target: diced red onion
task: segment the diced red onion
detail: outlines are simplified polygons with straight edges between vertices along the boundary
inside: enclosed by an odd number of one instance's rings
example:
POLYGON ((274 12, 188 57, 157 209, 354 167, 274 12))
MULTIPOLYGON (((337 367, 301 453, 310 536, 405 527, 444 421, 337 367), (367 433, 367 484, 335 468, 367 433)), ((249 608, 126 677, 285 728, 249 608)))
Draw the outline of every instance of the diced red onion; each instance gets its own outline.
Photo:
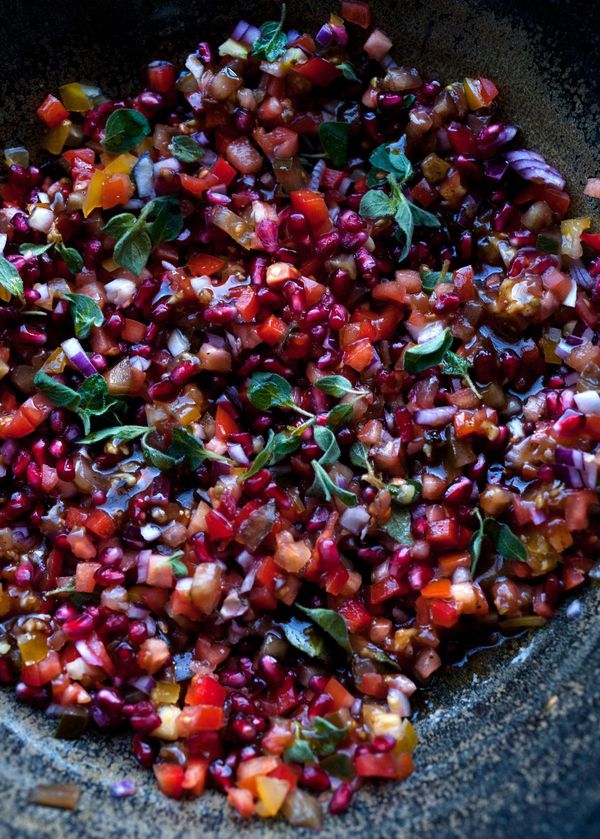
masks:
POLYGON ((145 583, 148 577, 149 563, 149 559, 151 555, 151 551, 147 550, 141 550, 137 557, 137 582, 141 584, 145 583))
POLYGON ((241 594, 247 593, 253 588, 255 579, 259 566, 259 564, 254 560, 250 568, 247 572, 243 580, 239 590, 241 594))
POLYGON ((600 415, 600 394, 596 391, 588 390, 575 394, 574 399, 578 409, 583 413, 587 415, 600 415))
POLYGON ((572 262, 568 269, 568 272, 571 278, 574 279, 578 287, 588 291, 593 290, 595 283, 591 275, 584 266, 580 259, 577 259, 572 262))
POLYGON ((145 152, 139 159, 132 171, 136 186, 138 197, 146 199, 153 198, 155 194, 154 183, 154 165, 149 152, 145 152))
POLYGON ((91 648, 87 641, 83 639, 75 640, 75 646, 80 656, 88 665, 95 666, 102 668, 104 664, 102 659, 91 648))
POLYGON ((574 278, 570 276, 571 283, 571 287, 567 295, 563 301, 563 305, 571 308, 575 307, 577 300, 577 284, 574 278))
POLYGON ((244 466, 248 466, 250 462, 244 451, 243 447, 238 443, 228 443, 227 447, 230 458, 240 465, 244 466))
POLYGON ((347 530, 355 535, 359 535, 365 527, 369 524, 370 516, 366 507, 362 506, 347 507, 340 519, 340 524, 347 530))
POLYGON ((508 163, 502 160, 494 159, 489 159, 484 161, 484 173, 487 178, 496 182, 500 182, 504 177, 509 167, 508 163))
POLYGON ((65 354, 74 367, 86 378, 93 375, 97 374, 98 371, 90 361, 79 341, 74 337, 62 342, 61 346, 65 354))
POLYGON ((241 42, 247 45, 252 45, 260 36, 260 29, 253 25, 249 25, 245 33, 241 38, 241 42))
POLYGON ((135 688, 141 692, 149 695, 155 686, 156 682, 152 676, 148 675, 144 675, 128 680, 127 684, 135 688))
POLYGON ((450 422, 457 411, 457 406, 444 406, 446 407, 431 408, 418 410, 413 414, 413 418, 416 423, 423 426, 436 427, 440 427, 445 425, 450 422))
POLYGON ((522 149, 508 152, 505 156, 513 169, 525 179, 534 183, 553 186, 561 190, 565 187, 565 180, 556 169, 548 164, 542 156, 528 150, 522 149))
POLYGON ((179 356, 190 349, 190 340, 178 329, 174 329, 170 335, 167 344, 169 351, 173 357, 177 358, 179 356))
POLYGON ((130 797, 136 794, 137 790, 135 782, 132 779, 126 778, 112 784, 111 789, 112 795, 116 798, 130 797))
POLYGON ((136 292, 136 284, 131 280, 123 278, 112 280, 106 284, 104 288, 108 301, 118 308, 125 308, 131 304, 136 292))
POLYGON ((234 40, 241 41, 250 26, 248 22, 242 19, 236 24, 236 25, 230 37, 234 40))
POLYGON ((323 172, 325 168, 325 161, 322 159, 318 160, 313 169, 310 180, 309 179, 308 189, 314 191, 318 190, 323 172))
POLYGON ((330 25, 326 23, 319 30, 316 36, 316 40, 319 45, 326 47, 332 43, 334 39, 334 34, 330 25))
POLYGON ((153 165, 154 171, 154 176, 158 177, 164 169, 177 173, 182 169, 180 161, 173 157, 160 160, 153 165))
POLYGON ((239 617, 248 611, 248 604, 241 600, 238 591, 234 589, 235 590, 230 591, 223 602, 220 612, 221 617, 225 620, 230 620, 234 618, 239 617))

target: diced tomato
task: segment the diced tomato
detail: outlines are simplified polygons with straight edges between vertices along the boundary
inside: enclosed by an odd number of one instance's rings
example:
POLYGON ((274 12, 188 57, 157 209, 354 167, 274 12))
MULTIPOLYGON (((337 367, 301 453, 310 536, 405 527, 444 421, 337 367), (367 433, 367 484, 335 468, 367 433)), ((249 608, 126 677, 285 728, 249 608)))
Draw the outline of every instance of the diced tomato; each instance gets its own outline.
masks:
POLYGON ((35 427, 39 426, 50 414, 54 407, 52 403, 48 398, 41 394, 35 394, 24 402, 20 409, 25 418, 35 427))
POLYGON ((221 270, 225 262, 223 258, 207 254, 195 254, 190 260, 187 265, 188 270, 195 276, 211 275, 216 273, 221 270))
POLYGON ((147 74, 148 85, 151 90, 160 93, 165 93, 171 90, 175 85, 176 78, 177 74, 175 66, 171 62, 158 60, 148 65, 147 74))
POLYGON ((65 523, 70 531, 80 528, 87 520, 88 512, 75 507, 69 507, 65 514, 65 523))
POLYGON ((373 360, 374 354, 373 347, 369 339, 363 339, 353 343, 344 350, 343 359, 344 364, 348 365, 358 372, 360 372, 369 366, 373 360))
POLYGON ((361 692, 367 695, 382 699, 386 698, 388 691, 388 687, 382 674, 376 673, 365 673, 360 678, 357 684, 357 686, 361 692))
POLYGON ((71 167, 71 176, 74 191, 80 191, 87 188, 92 176, 96 172, 95 159, 95 153, 93 149, 83 148, 64 151, 62 156, 68 161, 71 167))
POLYGON ((14 438, 18 439, 26 436, 35 430, 35 426, 30 423, 19 409, 11 416, 5 416, 0 419, 0 439, 14 438))
POLYGON ((69 113, 62 104, 59 99, 49 94, 44 101, 38 108, 36 112, 38 116, 46 125, 49 129, 56 128, 65 120, 69 119, 69 113))
POLYGON ((487 408, 482 408, 484 409, 460 411, 455 414, 453 418, 453 423, 457 438, 460 438, 474 434, 486 436, 490 427, 497 425, 497 411, 487 408))
POLYGON ((247 789, 241 789, 236 787, 232 787, 227 792, 227 797, 230 804, 243 818, 248 819, 255 813, 255 805, 252 793, 247 789))
POLYGON ((57 652, 53 650, 48 653, 46 658, 39 662, 31 664, 23 665, 20 675, 21 680, 27 685, 31 687, 40 687, 47 684, 60 675, 62 668, 60 658, 57 652))
POLYGON ((342 708, 350 708, 354 702, 355 698, 350 692, 346 690, 340 682, 336 678, 331 677, 325 686, 324 691, 332 697, 336 711, 342 708))
POLYGON ((260 146, 266 155, 272 158, 290 158, 296 156, 298 149, 298 133, 286 127, 278 126, 266 133, 263 128, 257 128, 253 133, 253 137, 260 146))
POLYGON ((285 781, 288 783, 290 790, 296 789, 298 782, 300 770, 288 764, 282 763, 271 772, 270 772, 268 777, 277 778, 285 781))
POLYGON ((181 765, 173 763, 157 763, 153 765, 153 770, 160 789, 167 796, 177 799, 181 798, 183 791, 183 785, 185 774, 184 769, 181 765))
POLYGON ((96 584, 94 576, 97 570, 102 567, 100 563, 88 562, 78 562, 75 575, 75 585, 76 591, 83 593, 93 593, 96 584))
POLYGON ((347 600, 338 607, 337 611, 344 619, 351 633, 359 633, 365 630, 372 622, 372 617, 363 604, 356 600, 347 600))
POLYGON ((234 530, 232 523, 226 517, 216 510, 210 510, 206 516, 206 521, 207 531, 211 539, 217 540, 233 538, 234 530))
POLYGON ((474 274, 472 266, 466 266, 459 269, 454 273, 453 280, 454 288, 462 302, 466 302, 473 299, 475 295, 474 274))
POLYGON ((481 108, 488 107, 498 95, 498 90, 492 81, 484 77, 477 78, 465 78, 464 83, 465 94, 468 106, 471 110, 477 110, 481 108))
POLYGON ((270 315, 266 320, 262 322, 257 331, 262 341, 272 346, 276 345, 282 342, 289 328, 286 322, 274 315, 270 315))
POLYGON ((374 606, 398 595, 406 594, 408 590, 408 584, 403 581, 402 582, 390 576, 370 585, 368 595, 370 604, 374 606))
POLYGON ((450 549, 458 547, 462 541, 461 534, 461 527, 459 523, 456 519, 444 519, 437 521, 430 521, 428 525, 428 530, 427 539, 431 546, 440 549, 450 549))
POLYGON ((420 205, 426 208, 430 206, 437 198, 437 190, 424 178, 423 178, 413 186, 411 190, 412 199, 420 205))
POLYGON ((218 405, 216 411, 215 417, 216 435, 217 438, 223 440, 227 439, 230 435, 239 433, 239 427, 231 415, 222 405, 218 405))
POLYGON ((197 197, 201 196, 204 192, 221 182, 217 176, 211 171, 200 177, 196 177, 183 173, 179 173, 180 182, 183 189, 197 197))
POLYGON ((146 326, 142 323, 136 320, 129 318, 124 318, 124 327, 122 333, 122 339, 130 343, 141 343, 144 339, 146 332, 146 326))
POLYGON ((234 167, 222 157, 219 157, 214 164, 212 168, 211 173, 218 179, 217 182, 222 184, 229 185, 238 173, 234 167))
POLYGON ((319 56, 314 56, 306 62, 302 64, 297 64, 293 66, 294 71, 305 78, 309 79, 312 83, 318 86, 326 86, 330 84, 342 74, 336 65, 319 56))
POLYGON ((115 174, 103 182, 101 189, 101 207, 106 210, 125 203, 133 196, 134 188, 131 178, 126 174, 115 174))
POLYGON ((325 286, 308 277, 302 276, 300 279, 304 289, 304 295, 307 307, 310 308, 316 305, 323 297, 326 291, 325 286))
POLYGON ((90 512, 85 523, 86 528, 90 530, 101 538, 106 539, 114 535, 117 528, 113 519, 106 511, 99 509, 95 509, 90 512))
POLYGON ((369 777, 392 778, 396 778, 396 769, 393 752, 386 753, 362 754, 357 756, 355 760, 355 766, 357 774, 361 777, 369 777))
POLYGON ((581 242, 582 242, 596 251, 600 251, 600 233, 582 233, 580 237, 581 242))
POLYGON ((556 214, 563 217, 569 208, 571 201, 570 196, 566 193, 554 187, 535 185, 530 185, 524 190, 514 199, 516 204, 519 205, 535 201, 545 201, 556 214))
POLYGON ((237 770, 237 782, 239 787, 250 791, 253 795, 257 795, 256 780, 257 777, 267 775, 274 771, 281 762, 278 757, 270 755, 266 755, 239 762, 237 770))
POLYGON ((458 622, 460 615, 459 609, 453 602, 439 599, 433 599, 429 605, 431 617, 434 624, 445 628, 449 628, 453 626, 458 622))
POLYGON ((263 559, 263 560, 256 574, 256 579, 259 584, 269 589, 275 589, 275 581, 282 576, 279 568, 272 557, 268 556, 263 559))
POLYGON ((320 192, 315 192, 307 189, 291 191, 290 198, 295 211, 304 215, 308 222, 314 235, 319 236, 331 230, 332 224, 328 209, 323 196, 320 192))
POLYGON ((451 597, 451 584, 449 580, 445 579, 438 580, 433 580, 426 585, 421 591, 421 596, 428 598, 441 598, 446 599, 451 597))
POLYGON ((184 707, 179 716, 176 723, 177 732, 180 737, 188 737, 195 733, 203 731, 216 731, 223 727, 224 723, 224 715, 222 707, 209 705, 190 705, 184 707))
POLYGON ((185 769, 184 778, 182 784, 182 788, 190 795, 194 797, 200 796, 204 791, 208 766, 208 759, 197 758, 190 758, 185 769))
POLYGON ((192 679, 187 691, 185 698, 186 704, 197 705, 223 706, 227 695, 226 689, 212 676, 196 674, 192 679))
POLYGON ((250 287, 245 287, 241 293, 237 298, 235 302, 236 307, 241 317, 244 322, 249 322, 253 321, 257 314, 259 309, 259 302, 256 292, 250 287))
POLYGON ((340 15, 346 21, 359 26, 364 29, 368 29, 371 25, 371 8, 369 3, 362 0, 342 0, 340 15))
POLYGON ((565 521, 569 531, 585 530, 589 525, 589 515, 590 509, 594 503, 596 498, 594 491, 588 490, 582 490, 568 493, 565 503, 565 521))

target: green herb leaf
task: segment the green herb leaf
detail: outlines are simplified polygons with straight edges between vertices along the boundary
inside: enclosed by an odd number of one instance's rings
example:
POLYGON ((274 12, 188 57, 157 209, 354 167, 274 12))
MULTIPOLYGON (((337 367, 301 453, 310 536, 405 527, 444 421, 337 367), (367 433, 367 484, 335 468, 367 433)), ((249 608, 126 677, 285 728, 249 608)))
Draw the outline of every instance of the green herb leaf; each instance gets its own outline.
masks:
POLYGON ((307 738, 313 749, 321 758, 335 753, 339 745, 347 738, 348 732, 346 726, 338 727, 323 717, 314 717, 312 729, 304 729, 303 734, 307 738))
POLYGON ((411 515, 409 511, 392 508, 392 512, 390 518, 382 527, 390 537, 400 545, 412 546, 414 543, 411 533, 411 515))
POLYGON ((331 501, 332 495, 338 498, 347 506, 356 506, 359 500, 355 494, 338 486, 331 478, 319 462, 313 462, 312 466, 315 473, 315 479, 313 484, 309 490, 309 494, 315 494, 320 491, 327 501, 331 501))
POLYGON ((474 512, 478 519, 479 525, 478 530, 474 533, 470 543, 469 549, 471 554, 472 561, 471 566, 471 575, 473 578, 480 558, 482 545, 485 532, 485 528, 486 520, 482 517, 480 509, 476 508, 474 512))
POLYGON ((116 239, 121 238, 124 234, 129 232, 136 224, 138 220, 132 213, 122 213, 112 217, 103 227, 102 231, 108 235, 116 239))
POLYGON ((421 344, 418 344, 406 350, 404 354, 404 369, 409 372, 418 373, 429 368, 440 364, 452 344, 453 338, 449 328, 445 328, 443 331, 431 339, 421 344))
POLYGON ((286 9, 285 4, 282 4, 282 9, 280 22, 270 21, 265 22, 260 28, 260 35, 253 45, 252 50, 252 55, 257 58, 261 59, 270 63, 275 61, 287 50, 287 36, 282 30, 286 9))
POLYGON ((338 460, 341 454, 341 450, 331 429, 325 426, 315 425, 313 432, 314 438, 317 444, 322 449, 323 453, 318 462, 323 466, 330 466, 338 460))
POLYGON ((361 441, 357 441, 351 446, 349 454, 351 463, 361 469, 363 469, 368 472, 372 468, 368 456, 368 451, 366 446, 361 441))
POLYGON ((150 255, 152 248, 152 242, 150 236, 145 227, 139 227, 135 226, 128 231, 117 241, 114 251, 114 258, 117 263, 131 272, 136 276, 140 275, 146 264, 150 255))
POLYGON ((174 553, 168 558, 168 562, 171 566, 174 576, 178 578, 189 576, 188 570, 185 564, 181 560, 184 555, 184 551, 180 550, 174 553))
POLYGON ((329 755, 319 762, 319 766, 330 775, 343 780, 348 780, 354 776, 354 771, 351 759, 345 752, 339 752, 329 755))
POLYGON ((269 436, 264 448, 258 453, 248 471, 242 476, 240 480, 245 480, 267 466, 281 461, 289 454, 293 453, 301 444, 301 439, 300 435, 283 431, 275 434, 269 429, 269 436))
POLYGON ((0 286, 11 295, 21 297, 23 296, 24 290, 23 283, 18 271, 12 263, 0 254, 0 286))
POLYGON ((154 428, 148 428, 142 438, 141 443, 142 452, 147 463, 161 470, 168 470, 178 463, 178 459, 154 447, 148 441, 149 436, 154 432, 154 428))
POLYGON ((191 137, 186 135, 179 135, 174 137, 168 147, 171 154, 183 163, 191 163, 199 161, 204 158, 205 152, 202 146, 191 137))
POLYGON ((364 395, 368 391, 361 390, 357 390, 353 387, 351 382, 345 377, 340 375, 329 375, 322 377, 315 382, 315 387, 323 392, 336 398, 340 398, 348 394, 364 395))
POLYGON ((109 116, 106 124, 102 143, 109 152, 115 154, 126 152, 141 142, 152 130, 146 117, 136 110, 124 108, 115 111, 109 116))
POLYGON ((173 430, 171 446, 169 448, 169 455, 179 462, 184 461, 190 468, 194 470, 198 468, 204 460, 212 460, 230 463, 232 462, 229 458, 206 449, 191 433, 182 428, 176 428, 173 430))
POLYGON ((401 183, 404 183, 410 179, 414 173, 412 165, 404 151, 405 145, 405 140, 403 137, 400 141, 387 145, 387 155, 392 168, 387 170, 394 173, 401 183))
POLYGON ((403 243, 403 247, 401 253, 398 258, 400 262, 404 260, 408 254, 412 243, 414 228, 414 219, 410 204, 402 193, 397 200, 394 218, 397 226, 396 235, 403 243))
POLYGON ((34 380, 34 384, 37 389, 51 400, 56 407, 71 407, 78 404, 80 399, 79 394, 74 390, 66 385, 51 377, 41 370, 36 373, 34 380))
POLYGON ((145 434, 148 430, 148 426, 128 425, 116 426, 99 430, 88 435, 79 441, 80 444, 87 445, 109 439, 118 439, 124 441, 131 441, 145 434))
POLYGON ((337 404, 328 414, 327 419, 327 423, 331 428, 336 428, 347 423, 352 416, 354 408, 352 402, 348 402, 344 403, 337 404))
POLYGON ((394 215, 396 211, 396 206, 393 200, 381 189, 374 189, 367 192, 362 196, 359 207, 359 214, 363 217, 377 219, 394 215))
POLYGON ((428 293, 432 293, 438 283, 440 283, 445 275, 443 272, 430 270, 421 270, 421 279, 423 290, 428 293))
POLYGON ((22 255, 26 255, 30 254, 35 257, 37 257, 48 251, 52 247, 52 243, 40 244, 24 243, 19 246, 19 253, 22 255))
POLYGON ((405 506, 414 502, 419 496, 421 492, 421 485, 416 481, 408 480, 400 484, 395 484, 391 483, 387 485, 387 489, 392 496, 392 500, 397 504, 401 506, 405 506))
POLYGON ((293 616, 288 622, 278 624, 281 628, 290 644, 310 658, 317 658, 326 659, 324 640, 315 629, 314 623, 305 621, 293 616))
POLYGON ((270 373, 255 373, 250 380, 247 393, 249 399, 254 406, 261 410, 268 410, 275 407, 293 407, 292 402, 292 388, 288 381, 279 375, 270 373))
POLYGON ((507 524, 500 523, 493 519, 487 518, 485 522, 485 530, 492 540, 499 554, 506 559, 511 560, 525 562, 527 561, 527 549, 525 545, 511 530, 507 524))
POLYGON ((372 643, 368 642, 361 647, 359 653, 360 657, 367 658, 371 660, 387 666, 397 671, 401 671, 402 669, 398 662, 393 659, 382 650, 372 643))
POLYGON ((351 81, 359 81, 358 77, 353 66, 350 61, 345 61, 337 65, 339 70, 341 71, 345 79, 351 81))
POLYGON ((472 389, 476 396, 481 397, 474 384, 470 375, 470 365, 468 361, 450 350, 448 350, 441 361, 441 368, 442 374, 460 376, 467 382, 468 386, 472 389))
POLYGON ((304 764, 317 762, 317 756, 312 749, 309 743, 302 736, 302 730, 299 724, 295 722, 295 738, 293 743, 284 753, 284 760, 289 763, 295 763, 304 764))
POLYGON ((67 266, 68 270, 74 275, 79 273, 82 271, 84 264, 84 260, 77 250, 71 247, 68 247, 61 243, 58 243, 54 246, 67 266))
POLYGON ((78 413, 83 423, 85 435, 89 434, 90 428, 91 417, 101 415, 112 409, 120 408, 123 403, 113 397, 109 394, 106 382, 104 378, 101 374, 94 374, 84 380, 77 392, 78 400, 78 404, 74 406, 74 410, 78 413))
POLYGON ((347 165, 348 159, 349 133, 349 125, 345 122, 339 122, 330 121, 326 122, 322 122, 319 127, 319 137, 321 144, 327 155, 334 165, 339 167, 347 165))
POLYGON ((312 609, 296 604, 298 608, 305 614, 341 647, 349 653, 353 653, 346 624, 342 616, 333 610, 321 608, 312 609))
POLYGON ((439 228, 441 224, 440 220, 433 214, 419 207, 412 202, 408 202, 413 217, 414 225, 417 226, 433 228, 439 228))
POLYGON ((164 196, 155 199, 146 206, 141 217, 145 221, 147 217, 155 219, 147 226, 153 245, 174 240, 181 232, 183 224, 180 202, 172 196, 164 196))
POLYGON ((91 326, 100 327, 104 322, 104 316, 102 311, 96 302, 91 298, 86 295, 76 293, 72 294, 67 293, 63 296, 71 303, 71 312, 74 322, 75 333, 78 338, 84 339, 88 337, 91 331, 91 326))

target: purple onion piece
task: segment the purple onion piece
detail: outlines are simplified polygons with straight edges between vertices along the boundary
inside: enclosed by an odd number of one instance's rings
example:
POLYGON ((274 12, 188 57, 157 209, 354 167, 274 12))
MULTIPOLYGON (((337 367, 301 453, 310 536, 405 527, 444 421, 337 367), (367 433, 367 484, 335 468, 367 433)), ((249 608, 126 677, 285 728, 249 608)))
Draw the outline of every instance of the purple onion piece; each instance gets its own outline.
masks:
POLYGON ((329 24, 324 24, 319 30, 316 36, 316 40, 320 45, 325 47, 330 45, 334 39, 334 34, 329 24))
POLYGON ((98 371, 90 361, 79 341, 75 338, 71 338, 61 343, 62 349, 69 360, 85 378, 89 377, 98 373, 98 371))
POLYGON ((552 186, 562 190, 565 185, 565 180, 557 170, 546 162, 542 156, 528 150, 522 149, 508 152, 506 158, 513 169, 523 178, 537 184, 552 186))

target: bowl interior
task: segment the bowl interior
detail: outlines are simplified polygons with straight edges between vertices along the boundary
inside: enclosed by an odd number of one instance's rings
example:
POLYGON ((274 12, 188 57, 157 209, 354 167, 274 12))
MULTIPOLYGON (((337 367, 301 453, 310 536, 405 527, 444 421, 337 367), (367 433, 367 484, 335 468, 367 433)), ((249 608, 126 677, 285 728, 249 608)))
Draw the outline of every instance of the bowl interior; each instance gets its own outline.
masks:
MULTIPOLYGON (((544 629, 473 657, 465 668, 449 668, 420 699, 417 728, 423 742, 416 754, 417 772, 403 785, 370 786, 347 816, 326 820, 323 836, 426 837, 525 835, 582 839, 596 835, 600 804, 600 757, 595 735, 599 724, 596 675, 600 660, 600 593, 598 589, 582 594, 582 616, 570 621, 563 614, 544 629)), ((526 139, 567 175, 577 208, 588 214, 598 211, 580 194, 586 177, 600 173, 598 117, 599 39, 593 3, 535 2, 517 10, 509 1, 445 0, 432 5, 410 0, 402 3, 375 0, 375 20, 394 38, 396 58, 446 82, 469 75, 488 74, 499 83, 503 108, 523 129, 526 139)), ((177 803, 159 795, 150 777, 136 767, 125 739, 88 735, 76 743, 51 739, 53 726, 40 714, 16 703, 10 690, 0 692, 0 724, 4 745, 0 771, 0 834, 21 839, 32 837, 111 837, 176 839, 185 836, 292 836, 285 824, 242 824, 223 809, 223 798, 211 793, 194 802, 177 803), (78 782, 84 791, 77 812, 69 813, 27 806, 27 792, 39 782, 78 782), (127 776, 135 779, 139 792, 133 799, 117 801, 110 796, 110 784, 127 776)), ((86 4, 55 0, 50 21, 46 2, 7 0, 0 37, 0 78, 3 106, 0 116, 0 143, 33 145, 40 134, 33 112, 46 93, 74 80, 99 84, 108 94, 121 95, 137 85, 146 61, 159 57, 182 58, 197 41, 227 33, 242 15, 258 23, 275 16, 273 4, 260 0, 249 10, 245 4, 132 0, 125 4, 110 0, 86 4)), ((327 17, 329 3, 288 3, 291 23, 314 29, 327 17)))

